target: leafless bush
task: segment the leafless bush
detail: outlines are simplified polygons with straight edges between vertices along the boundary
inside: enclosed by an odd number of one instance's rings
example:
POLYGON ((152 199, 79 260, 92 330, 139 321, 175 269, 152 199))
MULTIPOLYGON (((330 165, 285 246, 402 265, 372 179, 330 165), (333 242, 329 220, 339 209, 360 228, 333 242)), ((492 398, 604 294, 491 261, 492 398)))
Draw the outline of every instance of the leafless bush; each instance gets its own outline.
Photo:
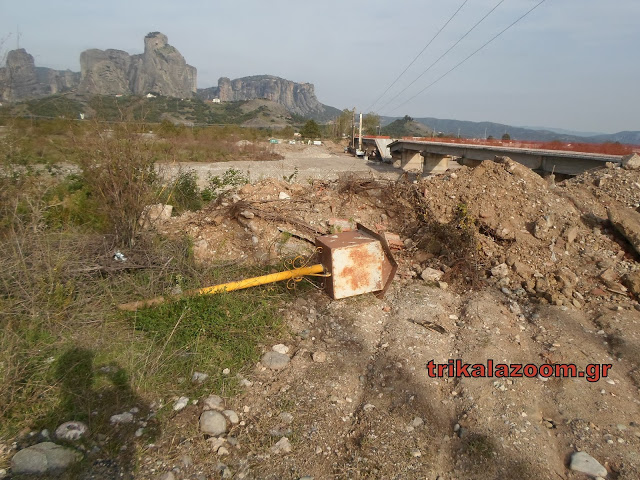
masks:
POLYGON ((157 180, 157 175, 154 167, 155 161, 152 149, 136 135, 123 131, 113 135, 97 134, 90 138, 84 139, 78 145, 82 152, 79 160, 85 180, 91 192, 99 201, 99 212, 108 219, 118 240, 124 244, 132 245, 139 227, 139 220, 145 206, 155 202, 154 186, 157 180))

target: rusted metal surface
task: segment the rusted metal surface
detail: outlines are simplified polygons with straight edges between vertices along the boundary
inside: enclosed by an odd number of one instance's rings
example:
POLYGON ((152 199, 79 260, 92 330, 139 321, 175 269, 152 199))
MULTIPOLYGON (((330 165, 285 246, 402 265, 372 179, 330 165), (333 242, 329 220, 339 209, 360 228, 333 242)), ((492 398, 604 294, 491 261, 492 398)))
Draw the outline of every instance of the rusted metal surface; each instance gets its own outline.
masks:
POLYGON ((325 284, 326 291, 335 300, 365 293, 377 293, 383 295, 395 272, 396 264, 390 256, 390 251, 382 238, 358 224, 358 230, 323 236, 316 238, 316 245, 321 248, 321 262, 327 271, 331 273, 325 284))
POLYGON ((383 286, 381 290, 373 293, 379 298, 383 298, 391 284, 397 271, 398 265, 391 252, 391 249, 385 237, 367 228, 361 224, 357 224, 358 229, 368 234, 380 242, 383 249, 384 257, 382 267, 383 286))

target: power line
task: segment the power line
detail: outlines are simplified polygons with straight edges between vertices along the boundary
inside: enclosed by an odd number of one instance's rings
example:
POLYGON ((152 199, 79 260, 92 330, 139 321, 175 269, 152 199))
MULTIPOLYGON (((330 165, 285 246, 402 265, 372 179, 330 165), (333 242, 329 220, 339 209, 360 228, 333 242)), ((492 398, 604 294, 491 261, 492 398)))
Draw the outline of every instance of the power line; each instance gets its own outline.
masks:
POLYGON ((464 59, 424 88, 389 112, 392 112, 398 109, 421 94, 428 89, 437 83, 460 66, 479 52, 527 16, 547 0, 542 0, 534 6, 508 26, 493 37, 464 59))
POLYGON ((440 29, 431 39, 427 44, 415 57, 409 64, 400 74, 386 89, 365 111, 369 111, 397 82, 417 60, 440 34, 466 4, 470 0, 465 0, 461 5, 448 20, 440 29))
POLYGON ((380 108, 381 110, 391 103, 428 72, 443 58, 452 50, 478 26, 501 5, 506 0, 500 0, 496 5, 475 24, 457 41, 436 60, 424 71, 415 79, 380 108))

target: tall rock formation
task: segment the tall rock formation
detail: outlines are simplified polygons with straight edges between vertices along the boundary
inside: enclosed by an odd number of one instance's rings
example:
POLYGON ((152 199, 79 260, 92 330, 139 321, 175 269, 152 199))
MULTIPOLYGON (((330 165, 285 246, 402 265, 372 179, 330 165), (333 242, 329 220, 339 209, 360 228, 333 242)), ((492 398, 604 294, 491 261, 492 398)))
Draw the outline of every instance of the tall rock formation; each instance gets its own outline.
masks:
POLYGON ((152 92, 171 97, 191 97, 196 91, 197 69, 187 64, 178 50, 169 44, 166 36, 159 32, 151 32, 144 38, 145 48, 143 54, 131 56, 126 52, 118 50, 87 50, 81 53, 81 80, 79 88, 80 92, 92 94, 131 94, 142 95, 152 92))
POLYGON ((110 95, 115 94, 129 94, 144 95, 151 92, 172 97, 191 97, 196 91, 196 82, 197 72, 195 68, 187 64, 183 56, 173 46, 169 45, 167 37, 160 32, 151 32, 144 38, 145 48, 143 54, 131 56, 125 51, 109 49, 105 50, 92 49, 82 52, 80 56, 81 72, 61 71, 35 66, 33 57, 23 49, 13 50, 7 56, 6 66, 0 69, 0 101, 17 101, 45 96, 73 90, 86 94, 110 95))
POLYGON ((292 113, 307 117, 322 118, 335 115, 337 110, 320 103, 316 97, 313 83, 298 83, 275 76, 264 75, 239 78, 234 80, 225 77, 219 78, 218 87, 199 90, 199 97, 207 99, 218 98, 222 101, 237 101, 264 98, 278 103, 284 106, 292 113))
POLYGON ((107 95, 131 93, 129 76, 131 64, 131 56, 126 52, 119 50, 109 49, 104 51, 96 49, 91 49, 82 52, 80 56, 81 74, 81 80, 78 91, 82 93, 95 93, 107 95))
POLYGON ((60 71, 42 67, 36 67, 33 56, 27 53, 25 49, 16 49, 8 53, 5 67, 0 68, 0 100, 5 101, 16 101, 28 98, 35 98, 69 91, 78 85, 80 78, 80 73, 68 71, 60 71))
POLYGON ((144 53, 133 57, 132 61, 135 72, 132 78, 132 91, 137 94, 142 94, 153 91, 166 96, 179 97, 188 97, 196 93, 197 83, 197 69, 187 64, 183 56, 172 46, 168 44, 168 39, 164 34, 157 32, 152 32, 145 37, 145 48, 144 53))

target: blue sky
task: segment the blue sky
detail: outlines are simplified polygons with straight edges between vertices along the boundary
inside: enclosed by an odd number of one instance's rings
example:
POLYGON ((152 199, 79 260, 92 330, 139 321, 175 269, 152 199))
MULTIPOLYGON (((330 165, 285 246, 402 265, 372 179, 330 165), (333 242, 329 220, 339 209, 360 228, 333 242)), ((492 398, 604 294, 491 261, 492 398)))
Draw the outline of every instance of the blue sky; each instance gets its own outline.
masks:
MULTIPOLYGON (((424 47, 465 0, 360 0, 305 2, 286 0, 185 1, 153 0, 95 2, 64 0, 0 0, 0 55, 16 47, 18 25, 21 46, 35 57, 37 65, 79 71, 79 52, 89 48, 117 48, 133 54, 142 52, 144 35, 152 30, 166 33, 170 41, 198 71, 198 87, 216 86, 218 78, 270 74, 301 82, 314 83, 319 101, 340 108, 367 109, 424 47)), ((418 81, 385 108, 380 108, 421 73, 501 0, 469 0, 453 20, 373 110, 381 114, 423 116, 478 121, 491 121, 523 126, 540 125, 574 130, 610 133, 625 130, 640 130, 640 108, 639 2, 635 0, 598 1, 592 0, 548 0, 508 31, 432 87, 400 107, 396 107, 423 89, 536 4, 539 0, 507 0, 418 81)))

